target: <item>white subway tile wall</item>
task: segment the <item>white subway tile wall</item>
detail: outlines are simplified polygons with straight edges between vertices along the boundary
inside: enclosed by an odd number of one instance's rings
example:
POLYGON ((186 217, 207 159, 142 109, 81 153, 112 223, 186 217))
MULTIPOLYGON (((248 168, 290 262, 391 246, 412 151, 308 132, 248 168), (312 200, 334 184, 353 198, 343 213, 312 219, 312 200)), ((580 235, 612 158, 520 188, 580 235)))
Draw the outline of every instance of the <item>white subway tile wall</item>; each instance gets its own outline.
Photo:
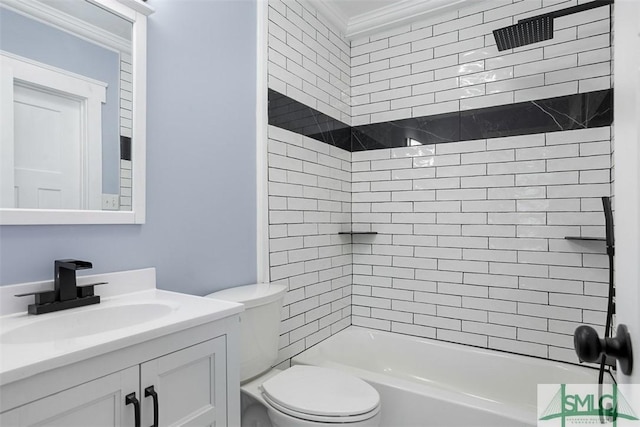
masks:
POLYGON ((578 0, 555 1, 550 5, 539 0, 515 1, 496 0, 482 3, 483 10, 473 6, 426 21, 417 22, 383 38, 372 36, 352 41, 351 57, 352 125, 359 125, 433 114, 487 107, 611 88, 611 65, 610 14, 609 7, 602 7, 556 19, 554 39, 501 52, 497 51, 492 33, 494 29, 514 24, 520 19, 576 5, 578 0))
POLYGON ((316 10, 309 2, 293 0, 269 0, 268 20, 268 87, 347 124, 351 125, 351 83, 350 79, 351 65, 350 60, 351 56, 349 43, 340 32, 321 15, 316 10))
MULTIPOLYGON (((120 135, 131 138, 132 134, 132 59, 130 54, 121 53, 120 58, 120 104, 119 108, 120 114, 120 135)), ((128 160, 120 160, 120 186, 119 209, 124 211, 128 211, 132 210, 132 162, 128 160)))
POLYGON ((573 347, 573 330, 581 323, 593 324, 600 330, 604 324, 608 270, 604 242, 566 241, 563 236, 603 236, 604 222, 600 197, 610 195, 610 127, 451 143, 430 146, 352 153, 352 180, 360 184, 352 189, 353 230, 376 231, 376 236, 353 236, 353 324, 379 329, 574 362, 573 347), (384 187, 379 184, 405 182, 405 187, 384 187), (580 182, 580 174, 590 174, 587 182, 580 182), (387 175, 372 175, 374 166, 387 175))
POLYGON ((128 211, 132 210, 132 160, 126 160, 120 159, 120 194, 119 201, 120 205, 119 209, 121 210, 128 211))
MULTIPOLYGON (((607 262, 603 243, 566 241, 565 236, 604 236, 604 221, 600 197, 612 194, 611 165, 612 140, 610 127, 350 153, 291 132, 269 126, 269 217, 271 280, 290 286, 285 302, 278 363, 286 367, 291 357, 350 324, 554 359, 576 362, 572 349, 572 332, 580 323, 592 324, 602 333, 606 312, 607 262), (338 231, 376 231, 378 235, 337 235, 338 231)), ((528 1, 494 0, 348 43, 307 2, 269 0, 269 87, 351 126, 511 103, 610 88, 609 8, 605 7, 557 19, 554 40, 497 53, 491 30, 516 23, 518 19, 575 5, 578 1, 528 1)))
POLYGON ((352 273, 351 239, 349 235, 338 235, 340 231, 351 231, 351 153, 346 151, 280 128, 269 126, 268 152, 270 273, 272 282, 285 284, 290 288, 286 295, 282 315, 279 363, 288 364, 290 358, 325 338, 350 325, 352 273))
POLYGON ((120 114, 120 135, 128 137, 132 137, 132 91, 133 87, 132 76, 132 59, 130 54, 121 53, 120 58, 120 104, 119 108, 120 114))

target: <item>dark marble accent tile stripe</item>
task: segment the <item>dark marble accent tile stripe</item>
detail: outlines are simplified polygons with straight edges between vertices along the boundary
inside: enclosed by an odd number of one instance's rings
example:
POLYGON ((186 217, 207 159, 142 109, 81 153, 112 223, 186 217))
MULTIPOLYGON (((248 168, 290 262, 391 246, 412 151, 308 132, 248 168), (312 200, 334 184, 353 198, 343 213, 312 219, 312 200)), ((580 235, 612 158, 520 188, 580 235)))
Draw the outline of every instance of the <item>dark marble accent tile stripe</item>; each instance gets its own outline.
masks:
POLYGON ((351 150, 351 127, 344 123, 277 92, 273 90, 269 89, 268 94, 268 123, 312 138, 349 151, 351 150))
POLYGON ((613 90, 605 90, 593 92, 464 111, 353 127, 352 151, 358 151, 383 148, 404 147, 412 144, 417 145, 432 144, 560 131, 606 126, 611 125, 613 118, 613 90))
POLYGON ((459 112, 405 119, 353 127, 352 136, 352 151, 359 151, 382 148, 405 147, 411 144, 419 145, 460 141, 460 121, 459 112))
POLYGON ((132 139, 129 137, 124 136, 120 136, 120 156, 121 160, 131 160, 131 149, 132 139))
POLYGON ((281 127, 351 151, 357 151, 408 146, 521 135, 607 126, 611 125, 613 118, 613 89, 592 92, 471 110, 350 127, 315 110, 274 91, 269 89, 269 124, 281 127))
POLYGON ((492 107, 476 110, 465 111, 460 113, 460 136, 461 140, 479 139, 569 130, 607 126, 611 124, 613 119, 613 90, 608 90, 597 91, 546 99, 492 107))

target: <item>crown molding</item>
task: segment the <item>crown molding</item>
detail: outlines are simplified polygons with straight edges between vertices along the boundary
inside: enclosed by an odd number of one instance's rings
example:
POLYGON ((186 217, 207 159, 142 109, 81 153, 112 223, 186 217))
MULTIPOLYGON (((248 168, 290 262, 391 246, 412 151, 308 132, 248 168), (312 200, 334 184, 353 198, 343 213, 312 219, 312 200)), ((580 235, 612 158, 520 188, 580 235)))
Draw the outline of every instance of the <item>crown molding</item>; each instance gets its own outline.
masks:
POLYGON ((332 4, 324 0, 308 0, 317 10, 323 16, 332 24, 344 35, 345 35, 348 28, 348 21, 336 7, 332 4))
POLYGON ((132 42, 103 29, 60 11, 43 3, 33 0, 1 0, 0 5, 16 12, 54 27, 119 52, 131 54, 131 48, 132 42))
POLYGON ((123 4, 128 7, 145 16, 149 16, 156 11, 146 3, 144 3, 148 0, 117 0, 118 2, 123 4))
POLYGON ((403 0, 391 5, 382 7, 367 13, 357 15, 349 19, 345 18, 338 9, 326 0, 309 0, 317 9, 320 13, 341 31, 345 38, 350 39, 362 37, 394 27, 413 22, 429 17, 437 16, 453 10, 457 10, 472 5, 477 5, 478 0, 403 0))
POLYGON ((464 3, 468 3, 470 0, 404 0, 395 4, 377 9, 369 13, 358 15, 350 19, 345 34, 346 38, 354 38, 381 31, 429 17, 433 17, 462 7, 464 3))

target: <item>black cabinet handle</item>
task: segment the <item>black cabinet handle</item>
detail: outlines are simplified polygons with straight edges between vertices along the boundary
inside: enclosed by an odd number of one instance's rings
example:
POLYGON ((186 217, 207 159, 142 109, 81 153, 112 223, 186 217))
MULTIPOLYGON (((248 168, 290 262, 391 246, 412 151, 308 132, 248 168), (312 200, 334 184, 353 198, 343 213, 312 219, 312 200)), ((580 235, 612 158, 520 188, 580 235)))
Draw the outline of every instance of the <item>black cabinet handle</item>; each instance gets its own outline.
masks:
POLYGON ((158 396, 155 390, 154 391, 154 386, 150 386, 146 388, 145 389, 145 398, 151 396, 153 399, 153 405, 154 421, 152 426, 150 427, 158 427, 159 419, 159 409, 158 396))
POLYGON ((133 404, 134 406, 135 427, 140 427, 140 404, 137 398, 136 397, 136 393, 135 392, 129 394, 125 396, 125 403, 126 405, 133 404))

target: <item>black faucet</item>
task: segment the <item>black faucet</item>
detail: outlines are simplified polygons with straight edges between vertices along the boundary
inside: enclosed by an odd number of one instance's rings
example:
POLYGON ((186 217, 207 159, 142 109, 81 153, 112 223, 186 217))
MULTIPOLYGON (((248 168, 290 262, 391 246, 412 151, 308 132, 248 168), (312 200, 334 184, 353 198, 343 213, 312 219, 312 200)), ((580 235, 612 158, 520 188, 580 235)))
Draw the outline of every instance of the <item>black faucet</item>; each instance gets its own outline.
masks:
POLYGON ((76 284, 76 271, 79 270, 92 268, 92 262, 69 259, 62 260, 55 260, 54 265, 54 290, 36 292, 16 295, 18 297, 33 295, 35 296, 35 304, 28 305, 28 312, 31 314, 40 314, 63 310, 66 309, 100 303, 100 296, 94 294, 94 286, 108 283, 102 282, 79 286, 76 284))
POLYGON ((69 259, 65 259, 63 260, 54 260, 54 287, 57 301, 69 301, 77 298, 76 270, 92 269, 92 262, 69 259))

